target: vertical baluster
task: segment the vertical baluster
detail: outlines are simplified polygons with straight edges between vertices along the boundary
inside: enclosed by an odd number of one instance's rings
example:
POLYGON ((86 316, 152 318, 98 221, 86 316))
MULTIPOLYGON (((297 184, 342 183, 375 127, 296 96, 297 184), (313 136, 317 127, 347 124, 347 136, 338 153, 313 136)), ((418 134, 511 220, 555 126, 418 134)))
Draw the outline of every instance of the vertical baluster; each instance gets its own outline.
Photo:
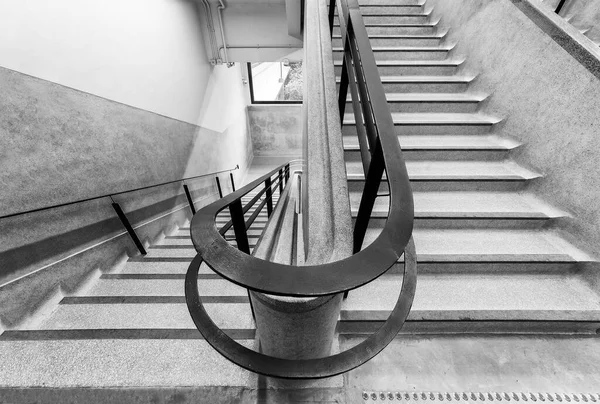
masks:
POLYGON ((272 182, 270 177, 265 180, 266 195, 267 203, 267 213, 268 217, 270 217, 272 213, 273 208, 272 197, 272 182))
POLYGON ((249 246, 246 228, 241 199, 237 199, 229 205, 229 209, 237 244, 239 250, 245 253, 250 254, 249 246))
POLYGON ((219 196, 219 198, 223 198, 222 187, 221 189, 220 181, 217 175, 216 177, 215 177, 218 190, 219 196))
POLYGON ((183 186, 184 190, 193 216, 196 212, 192 197, 188 187, 187 184, 186 185, 184 181, 183 186))
POLYGON ((234 178, 233 173, 230 172, 230 178, 232 190, 232 192, 235 192, 236 191, 235 186, 234 178))

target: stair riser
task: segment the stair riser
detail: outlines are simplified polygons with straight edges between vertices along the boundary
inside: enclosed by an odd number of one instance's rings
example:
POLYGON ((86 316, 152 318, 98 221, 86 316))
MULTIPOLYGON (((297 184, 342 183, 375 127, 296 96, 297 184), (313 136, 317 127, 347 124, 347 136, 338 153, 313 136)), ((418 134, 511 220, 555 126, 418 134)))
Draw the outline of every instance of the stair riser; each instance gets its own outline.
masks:
POLYGON ((404 4, 400 5, 396 4, 392 5, 382 5, 379 4, 375 5, 366 5, 360 7, 361 12, 364 16, 372 14, 424 14, 424 4, 404 4))
MULTIPOLYGON (((403 156, 406 161, 500 161, 508 158, 508 151, 504 150, 438 150, 434 151, 428 150, 419 150, 403 149, 403 156)), ((361 156, 359 150, 344 150, 344 157, 346 162, 352 162, 361 161, 361 156)))
MULTIPOLYGON (((449 50, 439 49, 432 47, 432 51, 414 51, 412 50, 408 51, 404 50, 398 51, 381 51, 374 49, 375 60, 379 61, 388 60, 416 60, 420 61, 425 60, 429 61, 432 60, 446 60, 451 52, 449 50)), ((334 50, 333 54, 334 60, 342 60, 342 52, 340 51, 334 50)))
MULTIPOLYGON (((476 112, 479 105, 479 101, 473 102, 391 102, 387 101, 391 112, 422 113, 430 112, 443 113, 465 113, 476 112)), ((350 113, 353 111, 352 103, 346 103, 346 112, 350 113)))
MULTIPOLYGON (((394 35, 431 35, 437 33, 437 26, 392 26, 366 26, 367 34, 394 35)), ((334 26, 333 34, 340 35, 340 29, 338 26, 334 26)))
MULTIPOLYGON (((565 262, 453 262, 450 256, 447 260, 433 262, 432 260, 423 259, 419 260, 417 266, 419 274, 471 274, 475 273, 484 274, 529 274, 533 275, 552 274, 565 274, 576 270, 576 264, 565 262)), ((398 262, 385 274, 402 274, 404 270, 404 262, 398 262)))
MULTIPOLYGON (((479 191, 490 191, 515 192, 523 190, 527 185, 527 181, 514 181, 510 180, 502 181, 489 181, 483 180, 469 181, 453 180, 455 181, 418 180, 412 179, 411 184, 412 192, 437 192, 452 191, 456 192, 463 191, 468 191, 472 192, 479 191)), ((362 192, 364 185, 364 181, 360 180, 348 180, 348 188, 349 192, 362 192)), ((382 182, 379 193, 383 193, 388 191, 387 184, 382 182)))
MULTIPOLYGON (((466 91, 468 87, 468 82, 458 82, 460 83, 452 82, 430 83, 416 82, 418 83, 409 83, 385 82, 382 83, 385 92, 392 93, 392 92, 405 93, 458 93, 466 91)), ((338 85, 338 92, 339 90, 339 83, 338 85)))
MULTIPOLYGON (((424 229, 479 229, 483 228, 490 229, 539 229, 548 224, 548 220, 531 218, 524 219, 496 218, 488 219, 446 218, 425 218, 416 212, 415 216, 414 227, 424 229)), ((370 223, 371 225, 383 227, 386 219, 377 217, 372 217, 370 223)))
MULTIPOLYGON (((395 124, 397 135, 441 135, 445 134, 454 135, 476 135, 489 133, 493 126, 494 125, 449 125, 445 124, 437 125, 413 125, 395 124)), ((345 136, 357 136, 356 127, 353 125, 344 125, 342 127, 342 134, 345 136)))
MULTIPOLYGON (((361 6, 366 5, 364 6, 373 5, 398 5, 398 0, 359 0, 359 5, 361 6)), ((413 5, 424 4, 425 2, 421 0, 404 0, 401 4, 409 5, 413 5)))
MULTIPOLYGON (((383 46, 404 46, 408 47, 413 46, 438 46, 444 43, 444 37, 422 38, 396 38, 392 37, 388 38, 384 38, 370 37, 370 43, 372 47, 383 46)), ((334 38, 332 42, 333 47, 342 47, 342 43, 341 38, 334 38)))
MULTIPOLYGON (((426 24, 430 22, 430 17, 428 14, 422 15, 363 15, 363 20, 365 25, 374 24, 426 24)), ((339 23, 337 15, 334 19, 334 24, 338 25, 339 23)))
MULTIPOLYGON (((416 76, 420 75, 427 76, 448 76, 456 74, 457 66, 378 66, 378 70, 381 76, 416 76)), ((335 72, 337 76, 341 76, 342 66, 335 66, 335 72)))
MULTIPOLYGON (((420 321, 408 320, 399 334, 454 334, 458 333, 489 334, 501 333, 506 334, 521 334, 525 333, 546 334, 596 334, 596 330, 600 327, 600 322, 590 323, 586 322, 550 321, 504 321, 500 319, 496 321, 420 321)), ((371 334, 376 331, 384 324, 380 321, 339 321, 337 331, 341 334, 371 334)))

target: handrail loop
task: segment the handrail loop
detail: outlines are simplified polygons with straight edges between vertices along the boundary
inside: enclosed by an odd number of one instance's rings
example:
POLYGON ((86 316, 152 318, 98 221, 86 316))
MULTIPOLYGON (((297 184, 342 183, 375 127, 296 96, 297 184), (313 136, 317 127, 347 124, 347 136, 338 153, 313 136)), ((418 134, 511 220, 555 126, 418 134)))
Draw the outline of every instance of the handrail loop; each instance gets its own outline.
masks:
MULTIPOLYGON (((331 8, 337 7, 344 48, 343 70, 339 93, 340 116, 343 124, 347 90, 351 90, 365 177, 365 184, 354 229, 354 255, 338 261, 319 265, 296 266, 280 264, 259 259, 248 254, 243 213, 250 208, 241 205, 241 198, 264 184, 262 192, 266 195, 262 205, 272 198, 272 193, 265 190, 275 190, 273 175, 282 181, 289 179, 289 164, 283 165, 197 212, 191 223, 192 240, 198 254, 189 266, 185 283, 186 302, 194 322, 208 343, 229 360, 249 370, 265 375, 285 378, 306 379, 328 377, 348 371, 372 358, 393 340, 404 324, 411 307, 416 287, 416 260, 412 234, 414 214, 413 198, 408 175, 373 53, 357 0, 331 0, 329 12, 321 10, 321 18, 331 18, 336 13, 331 8), (203 261, 215 272, 234 283, 253 291, 275 295, 298 297, 311 297, 332 295, 352 290, 372 281, 390 269, 404 254, 404 273, 399 298, 389 318, 379 330, 350 350, 325 358, 306 360, 289 360, 267 356, 244 347, 233 340, 217 327, 204 310, 199 294, 197 274, 203 261), (389 190, 390 206, 387 220, 381 232, 370 245, 362 248, 369 220, 385 172, 389 190), (239 250, 229 245, 215 225, 216 215, 229 206, 239 250), (364 131, 358 130, 364 121, 364 131)), ((306 7, 319 7, 326 10, 325 0, 306 1, 306 7)))

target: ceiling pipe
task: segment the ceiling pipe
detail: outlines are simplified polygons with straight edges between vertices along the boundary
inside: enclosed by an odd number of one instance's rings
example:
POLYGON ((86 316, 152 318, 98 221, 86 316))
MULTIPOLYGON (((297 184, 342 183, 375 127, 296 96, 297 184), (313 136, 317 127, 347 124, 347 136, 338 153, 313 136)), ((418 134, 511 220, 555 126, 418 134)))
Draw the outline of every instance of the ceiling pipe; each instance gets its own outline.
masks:
POLYGON ((223 1, 224 0, 218 0, 219 4, 217 7, 218 11, 220 27, 221 35, 223 44, 225 63, 226 63, 228 67, 231 67, 235 64, 229 62, 228 54, 225 36, 224 29, 222 14, 222 12, 226 7, 226 6, 223 1))
POLYGON ((218 45, 216 39, 216 35, 214 27, 213 18, 211 9, 210 4, 207 0, 200 0, 204 6, 206 12, 207 18, 207 23, 209 35, 209 40, 211 48, 212 59, 210 61, 212 65, 219 63, 219 54, 218 45))

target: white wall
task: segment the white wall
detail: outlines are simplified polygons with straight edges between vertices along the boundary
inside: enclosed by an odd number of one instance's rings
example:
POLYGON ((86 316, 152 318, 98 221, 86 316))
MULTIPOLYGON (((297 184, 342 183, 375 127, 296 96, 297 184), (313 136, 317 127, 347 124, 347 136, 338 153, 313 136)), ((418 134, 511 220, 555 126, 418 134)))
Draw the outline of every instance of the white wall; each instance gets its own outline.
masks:
POLYGON ((113 100, 190 123, 197 122, 211 70, 204 49, 199 18, 195 3, 190 0, 107 0, 102 1, 82 0, 2 0, 0 4, 0 66, 11 69, 113 100))

